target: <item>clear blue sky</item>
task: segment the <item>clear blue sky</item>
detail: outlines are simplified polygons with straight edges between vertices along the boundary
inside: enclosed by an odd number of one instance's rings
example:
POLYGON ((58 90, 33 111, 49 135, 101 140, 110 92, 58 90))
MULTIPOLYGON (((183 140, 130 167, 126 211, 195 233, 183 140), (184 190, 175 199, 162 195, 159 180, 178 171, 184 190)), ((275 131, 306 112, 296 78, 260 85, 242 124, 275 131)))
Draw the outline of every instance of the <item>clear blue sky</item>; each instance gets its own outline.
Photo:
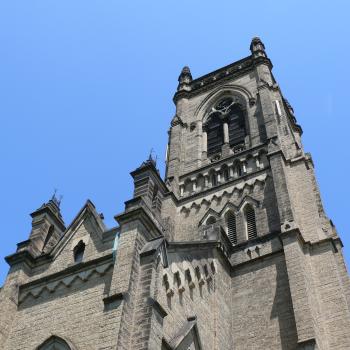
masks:
POLYGON ((0 161, 0 215, 1 223, 0 246, 0 285, 9 269, 2 257, 15 252, 17 242, 27 239, 31 226, 30 213, 50 198, 55 187, 64 196, 61 207, 67 225, 89 197, 100 211, 104 213, 107 225, 114 226, 113 216, 123 210, 124 201, 132 197, 132 182, 129 173, 139 165, 153 147, 158 155, 160 169, 164 171, 164 153, 170 121, 174 114, 172 98, 182 66, 189 65, 195 78, 250 54, 249 46, 252 36, 260 36, 274 65, 274 73, 285 95, 293 106, 298 120, 304 130, 304 147, 312 153, 326 211, 336 225, 344 243, 348 266, 350 261, 349 214, 348 200, 350 193, 348 178, 350 171, 348 147, 349 131, 349 60, 350 54, 349 1, 208 1, 198 0, 186 1, 46 0, 18 1, 0 1, 0 161))

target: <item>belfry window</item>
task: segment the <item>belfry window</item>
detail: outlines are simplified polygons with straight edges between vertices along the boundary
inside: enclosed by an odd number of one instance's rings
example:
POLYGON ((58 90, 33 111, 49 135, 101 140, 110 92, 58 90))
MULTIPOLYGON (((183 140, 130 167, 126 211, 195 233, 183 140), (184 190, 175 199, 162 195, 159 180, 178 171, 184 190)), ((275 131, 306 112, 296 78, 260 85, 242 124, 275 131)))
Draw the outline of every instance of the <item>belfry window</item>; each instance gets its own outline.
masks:
POLYGON ((231 212, 228 212, 226 216, 227 232, 228 237, 230 241, 233 245, 237 244, 237 238, 236 223, 236 219, 235 215, 231 212))
POLYGON ((85 243, 83 241, 79 241, 79 242, 75 247, 73 251, 74 257, 74 261, 75 263, 79 263, 83 261, 84 254, 85 250, 85 243))
POLYGON ((228 144, 232 147, 237 145, 244 144, 246 132, 244 112, 240 105, 234 101, 232 97, 225 97, 216 104, 211 110, 204 130, 207 134, 207 155, 210 156, 221 152, 222 147, 224 144, 228 144))
POLYGON ((231 107, 228 113, 229 114, 228 118, 229 132, 229 140, 230 146, 234 146, 243 143, 246 135, 246 133, 244 115, 242 109, 236 104, 231 107))
POLYGON ((247 236, 248 240, 252 239, 257 237, 257 230, 256 223, 255 212, 253 208, 250 204, 247 204, 244 211, 245 213, 246 226, 247 232, 247 236))
POLYGON ((211 116, 207 126, 207 138, 208 142, 207 147, 207 152, 208 156, 212 155, 221 151, 221 148, 224 142, 222 122, 218 114, 211 116))

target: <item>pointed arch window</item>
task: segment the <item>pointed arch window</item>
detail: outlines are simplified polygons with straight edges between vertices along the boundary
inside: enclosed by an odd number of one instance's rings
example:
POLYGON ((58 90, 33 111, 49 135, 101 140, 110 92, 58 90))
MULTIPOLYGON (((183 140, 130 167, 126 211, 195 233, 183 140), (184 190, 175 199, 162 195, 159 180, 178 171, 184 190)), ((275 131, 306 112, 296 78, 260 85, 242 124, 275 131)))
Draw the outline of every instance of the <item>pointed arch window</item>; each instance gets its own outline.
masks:
POLYGON ((224 181, 228 181, 229 179, 229 170, 227 166, 225 166, 224 168, 223 166, 222 173, 222 174, 224 181))
POLYGON ((85 250, 85 243, 81 240, 75 247, 73 251, 74 257, 74 261, 75 263, 79 263, 83 261, 84 254, 85 250))
POLYGON ((230 146, 232 147, 244 144, 246 135, 245 116, 244 110, 241 105, 234 101, 234 97, 224 97, 212 108, 204 129, 207 134, 207 155, 210 156, 220 152, 224 143, 225 142, 229 142, 230 146))
POLYGON ((247 236, 248 240, 252 239, 257 237, 257 231, 256 222, 255 211, 253 207, 249 204, 247 204, 244 211, 245 212, 246 228, 247 232, 247 236))
POLYGON ((226 216, 227 234, 230 241, 233 245, 236 245, 237 243, 237 235, 236 222, 236 218, 234 214, 230 211, 231 212, 228 212, 226 216))
POLYGON ((52 336, 36 349, 37 350, 73 350, 68 344, 67 342, 60 338, 55 336, 52 336))

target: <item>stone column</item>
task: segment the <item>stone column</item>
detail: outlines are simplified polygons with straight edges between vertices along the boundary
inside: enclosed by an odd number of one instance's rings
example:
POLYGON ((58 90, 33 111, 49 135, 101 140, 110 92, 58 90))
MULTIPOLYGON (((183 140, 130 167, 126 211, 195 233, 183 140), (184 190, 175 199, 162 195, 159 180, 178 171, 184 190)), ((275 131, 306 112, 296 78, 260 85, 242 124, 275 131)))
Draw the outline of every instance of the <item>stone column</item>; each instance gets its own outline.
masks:
POLYGON ((229 134, 228 123, 225 121, 223 124, 223 130, 224 140, 224 144, 228 144, 229 142, 229 134))
POLYGON ((183 197, 184 193, 184 185, 180 185, 180 197, 183 197))

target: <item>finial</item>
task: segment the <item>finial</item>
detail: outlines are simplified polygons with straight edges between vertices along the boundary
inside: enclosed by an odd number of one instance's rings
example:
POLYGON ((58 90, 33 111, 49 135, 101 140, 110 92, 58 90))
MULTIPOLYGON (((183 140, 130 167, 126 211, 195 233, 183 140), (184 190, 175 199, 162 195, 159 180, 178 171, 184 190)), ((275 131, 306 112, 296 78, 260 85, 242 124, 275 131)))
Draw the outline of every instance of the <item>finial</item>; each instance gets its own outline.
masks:
POLYGON ((265 47, 263 43, 259 37, 254 37, 251 42, 250 49, 254 57, 258 57, 261 56, 266 57, 265 47))
POLYGON ((151 148, 149 155, 148 162, 150 162, 154 164, 155 167, 157 163, 157 156, 156 154, 154 158, 153 155, 155 153, 153 148, 151 148))
POLYGON ((182 70, 180 75, 178 79, 179 83, 177 90, 179 91, 181 90, 190 91, 191 89, 190 84, 192 81, 192 77, 190 69, 188 66, 184 66, 182 70))
POLYGON ((57 194, 57 190, 55 187, 54 192, 51 198, 51 200, 59 209, 63 196, 64 195, 60 195, 58 199, 56 195, 57 194))

